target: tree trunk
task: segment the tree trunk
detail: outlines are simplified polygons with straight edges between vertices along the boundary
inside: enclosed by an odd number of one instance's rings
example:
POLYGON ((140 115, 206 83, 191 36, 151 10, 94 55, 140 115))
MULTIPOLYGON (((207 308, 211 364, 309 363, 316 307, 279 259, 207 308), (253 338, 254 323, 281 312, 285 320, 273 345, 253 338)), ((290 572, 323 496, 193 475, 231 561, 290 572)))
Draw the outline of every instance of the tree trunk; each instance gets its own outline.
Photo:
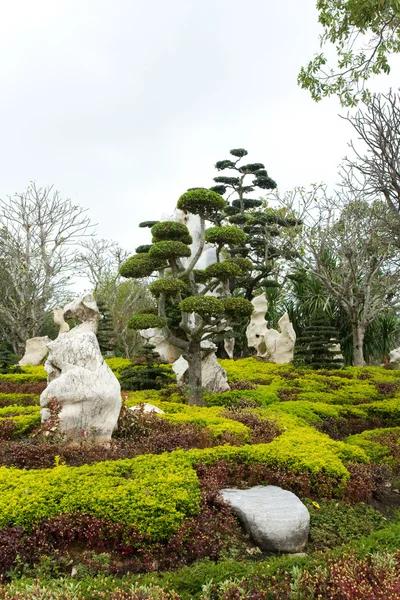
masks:
POLYGON ((358 323, 354 323, 352 326, 353 344, 353 362, 354 366, 364 366, 363 343, 364 342, 365 328, 358 323))
POLYGON ((202 383, 201 347, 199 342, 192 342, 189 347, 188 352, 183 354, 189 364, 188 373, 189 398, 188 403, 189 405, 204 406, 202 383))

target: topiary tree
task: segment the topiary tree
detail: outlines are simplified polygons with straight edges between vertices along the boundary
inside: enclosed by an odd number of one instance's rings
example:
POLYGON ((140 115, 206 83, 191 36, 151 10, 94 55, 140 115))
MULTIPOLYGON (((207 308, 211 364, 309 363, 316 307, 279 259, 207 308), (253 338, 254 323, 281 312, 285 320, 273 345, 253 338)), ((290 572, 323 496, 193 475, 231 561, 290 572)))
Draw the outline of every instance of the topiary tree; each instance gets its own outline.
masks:
POLYGON ((97 337, 102 355, 110 354, 115 350, 114 339, 115 336, 114 331, 112 315, 104 301, 100 299, 97 303, 100 315, 99 323, 98 324, 97 337))
POLYGON ((252 300, 256 288, 262 289, 279 286, 277 278, 277 258, 291 259, 292 254, 283 242, 277 242, 284 231, 300 223, 297 219, 291 218, 285 210, 269 208, 265 200, 246 197, 256 190, 272 190, 278 186, 269 176, 263 163, 255 163, 241 164, 242 159, 248 154, 247 150, 241 148, 230 150, 233 159, 218 161, 215 166, 218 171, 235 171, 235 176, 218 176, 213 179, 218 184, 210 189, 222 195, 229 194, 229 198, 223 211, 218 213, 216 220, 218 226, 210 229, 207 233, 207 241, 218 243, 220 236, 228 244, 230 257, 249 257, 251 266, 244 270, 243 276, 236 279, 236 284, 248 300, 252 300), (237 227, 221 226, 226 221, 237 227))
POLYGON ((123 390, 132 390, 136 391, 154 389, 158 390, 174 381, 174 377, 168 368, 164 366, 167 363, 161 359, 159 354, 154 351, 154 345, 145 343, 142 347, 142 352, 133 359, 130 366, 121 370, 120 375, 120 382, 123 390))
POLYGON ((327 315, 322 312, 311 317, 309 326, 305 328, 302 334, 296 341, 294 356, 294 364, 300 366, 309 366, 315 368, 336 368, 343 365, 343 357, 340 349, 339 340, 339 335, 337 329, 333 327, 327 315))
POLYGON ((157 303, 157 314, 136 314, 130 319, 129 326, 137 330, 155 327, 163 329, 165 337, 169 342, 182 350, 182 354, 189 364, 188 374, 189 404, 203 406, 201 367, 201 343, 215 335, 226 331, 237 315, 250 315, 253 309, 252 303, 242 298, 230 298, 227 283, 229 279, 243 276, 246 265, 238 261, 224 260, 202 270, 195 269, 204 248, 205 241, 215 244, 218 256, 225 246, 244 242, 246 234, 236 226, 221 227, 219 231, 206 234, 206 221, 215 219, 226 207, 226 201, 215 191, 201 188, 195 188, 188 191, 179 198, 177 207, 187 213, 198 215, 200 223, 200 243, 193 257, 189 245, 192 241, 189 230, 184 224, 173 222, 150 222, 153 243, 146 253, 141 252, 128 259, 120 269, 121 276, 137 278, 153 275, 157 278, 148 286, 157 303), (177 311, 179 315, 179 328, 175 325, 177 311), (212 291, 214 295, 208 295, 212 291))

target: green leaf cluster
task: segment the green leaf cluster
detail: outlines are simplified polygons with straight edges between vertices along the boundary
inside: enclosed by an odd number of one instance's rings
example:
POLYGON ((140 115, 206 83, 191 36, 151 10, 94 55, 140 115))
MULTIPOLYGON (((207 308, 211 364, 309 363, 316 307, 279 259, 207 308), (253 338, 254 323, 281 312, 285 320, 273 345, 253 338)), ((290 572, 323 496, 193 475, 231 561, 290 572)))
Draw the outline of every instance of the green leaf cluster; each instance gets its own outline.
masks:
POLYGON ((128 322, 128 328, 135 330, 139 330, 153 328, 162 328, 166 326, 166 319, 160 316, 152 314, 141 314, 137 313, 131 317, 128 322))
POLYGON ((186 298, 179 303, 179 309, 183 312, 189 313, 194 312, 205 318, 218 317, 222 316, 224 312, 224 307, 223 303, 220 299, 210 296, 191 296, 186 298))
POLYGON ((186 284, 182 280, 170 277, 165 277, 158 279, 150 284, 148 289, 155 297, 159 297, 161 293, 169 297, 174 297, 181 293, 185 292, 187 288, 186 284))
POLYGON ((220 226, 210 228, 206 231, 205 238, 206 242, 222 246, 225 244, 232 246, 243 244, 246 242, 247 237, 243 230, 237 227, 231 226, 220 226))
POLYGON ((166 240, 170 240, 179 241, 185 244, 190 245, 193 241, 188 228, 182 223, 174 221, 163 221, 159 222, 152 227, 151 231, 153 238, 153 243, 162 241, 166 240))
POLYGON ((161 260, 167 260, 179 258, 184 257, 190 257, 191 253, 190 247, 186 244, 180 241, 167 240, 163 241, 160 241, 152 245, 151 249, 149 251, 149 255, 152 259, 161 260))
POLYGON ((177 208, 187 213, 197 214, 198 215, 205 219, 212 219, 215 214, 223 210, 226 204, 225 200, 220 195, 214 191, 203 188, 198 188, 193 190, 189 190, 180 197, 177 204, 177 208))
POLYGON ((161 267, 162 263, 154 257, 152 257, 148 252, 134 255, 127 259, 120 268, 120 273, 122 277, 129 278, 138 278, 149 277, 153 272, 161 267))

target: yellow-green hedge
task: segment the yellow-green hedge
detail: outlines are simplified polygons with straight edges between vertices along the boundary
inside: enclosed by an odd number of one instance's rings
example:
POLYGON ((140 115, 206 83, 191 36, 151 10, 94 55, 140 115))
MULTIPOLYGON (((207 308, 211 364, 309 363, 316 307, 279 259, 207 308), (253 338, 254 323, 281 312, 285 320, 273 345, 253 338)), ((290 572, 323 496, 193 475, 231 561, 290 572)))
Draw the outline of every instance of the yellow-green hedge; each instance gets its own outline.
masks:
POLYGON ((175 453, 156 456, 148 455, 129 460, 109 461, 88 466, 76 467, 59 466, 52 469, 29 471, 0 467, 0 527, 19 526, 30 528, 41 520, 58 515, 80 512, 118 523, 125 523, 136 527, 140 533, 151 535, 156 541, 168 538, 178 529, 185 518, 196 513, 199 507, 200 491, 196 474, 186 457, 175 453))

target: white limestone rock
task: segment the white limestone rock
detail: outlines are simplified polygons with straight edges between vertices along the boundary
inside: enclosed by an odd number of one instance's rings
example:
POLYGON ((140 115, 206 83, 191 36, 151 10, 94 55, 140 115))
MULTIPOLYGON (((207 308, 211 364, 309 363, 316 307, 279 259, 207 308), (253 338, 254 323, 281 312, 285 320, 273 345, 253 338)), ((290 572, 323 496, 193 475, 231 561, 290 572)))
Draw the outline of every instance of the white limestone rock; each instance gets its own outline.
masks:
MULTIPOLYGON (((219 365, 214 351, 203 354, 202 361, 202 386, 205 391, 212 393, 221 393, 229 390, 230 388, 227 379, 226 371, 219 365)), ((189 366, 187 361, 182 356, 171 366, 176 375, 178 386, 187 383, 187 373, 189 366)))
POLYGON ((400 364, 400 347, 397 348, 392 350, 389 354, 389 363, 395 368, 393 369, 398 369, 400 364))
POLYGON ((260 547, 265 551, 296 553, 302 552, 307 543, 309 533, 310 517, 308 510, 296 495, 279 487, 271 485, 267 486, 257 486, 246 490, 232 489, 221 489, 221 497, 232 507, 248 533, 260 547))
POLYGON ((151 344, 155 346, 154 351, 158 353, 161 359, 171 363, 177 360, 181 354, 182 351, 178 348, 172 345, 165 337, 162 329, 156 328, 149 328, 144 330, 140 330, 139 333, 146 343, 151 344))
POLYGON ((42 421, 46 421, 49 415, 47 407, 51 399, 55 398, 61 406, 60 417, 60 431, 68 442, 77 442, 87 439, 98 442, 109 441, 117 423, 121 407, 120 385, 117 379, 102 357, 96 335, 99 312, 95 301, 92 295, 88 294, 67 305, 64 309, 65 318, 75 318, 81 320, 81 324, 66 332, 48 344, 49 356, 45 366, 48 376, 48 384, 40 398, 42 421))
POLYGON ((140 404, 129 408, 129 410, 133 411, 134 412, 138 411, 142 411, 145 413, 150 413, 154 412, 158 414, 165 414, 165 412, 156 406, 149 403, 140 403, 140 404))
POLYGON ((249 347, 254 347, 257 351, 257 356, 277 364, 289 363, 293 360, 296 335, 292 324, 287 313, 282 316, 278 323, 280 331, 272 329, 268 329, 268 324, 265 319, 265 315, 268 309, 268 304, 265 293, 252 299, 254 310, 246 332, 249 347))
POLYGON ((26 340, 25 353, 21 359, 18 364, 21 366, 31 365, 32 366, 38 366, 42 364, 48 353, 48 349, 47 344, 52 341, 47 335, 42 337, 36 337, 26 340))
POLYGON ((254 310, 251 316, 250 322, 247 328, 246 333, 248 344, 248 346, 256 349, 258 357, 266 353, 265 338, 268 331, 267 323, 265 319, 265 315, 268 309, 268 304, 265 293, 264 293, 252 299, 254 310))
MULTIPOLYGON (((174 221, 182 223, 188 227, 193 240, 193 242, 190 247, 191 249, 191 257, 187 258, 182 258, 181 261, 185 268, 189 265, 193 257, 196 253, 199 247, 201 238, 201 232, 200 217, 191 213, 186 214, 179 209, 175 209, 174 213, 170 216, 165 213, 161 216, 161 221, 174 221)), ((217 257, 216 250, 214 246, 206 243, 201 256, 196 265, 196 269, 204 269, 211 264, 217 262, 217 257)))

